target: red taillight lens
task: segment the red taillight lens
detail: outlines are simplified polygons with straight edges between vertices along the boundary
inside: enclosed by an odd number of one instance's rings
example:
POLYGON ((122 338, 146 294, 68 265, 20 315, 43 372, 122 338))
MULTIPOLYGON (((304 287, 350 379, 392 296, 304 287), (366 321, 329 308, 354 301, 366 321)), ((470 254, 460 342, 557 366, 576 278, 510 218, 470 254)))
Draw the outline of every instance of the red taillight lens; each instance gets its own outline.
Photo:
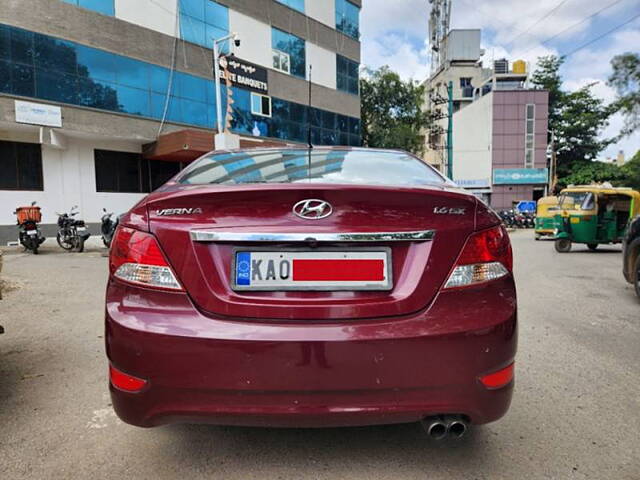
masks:
POLYGON ((484 376, 480 377, 480 380, 485 387, 491 389, 497 389, 503 387, 507 385, 513 380, 514 376, 514 362, 508 366, 502 369, 484 376))
POLYGON ((109 365, 109 377, 113 386, 124 391, 133 393, 141 391, 146 385, 147 381, 124 373, 117 369, 111 365, 109 365))
POLYGON ((118 227, 112 242, 109 259, 110 273, 117 278, 132 283, 149 287, 176 290, 182 289, 161 250, 156 239, 152 234, 143 232, 126 227, 118 227))
POLYGON ((512 271, 512 250, 506 230, 502 225, 474 233, 468 239, 444 288, 461 287, 481 283, 503 277, 512 271))
POLYGON ((507 232, 502 225, 493 228, 475 233, 469 237, 457 262, 458 265, 466 265, 478 263, 484 263, 498 261, 510 271, 512 270, 512 254, 511 247, 507 232))

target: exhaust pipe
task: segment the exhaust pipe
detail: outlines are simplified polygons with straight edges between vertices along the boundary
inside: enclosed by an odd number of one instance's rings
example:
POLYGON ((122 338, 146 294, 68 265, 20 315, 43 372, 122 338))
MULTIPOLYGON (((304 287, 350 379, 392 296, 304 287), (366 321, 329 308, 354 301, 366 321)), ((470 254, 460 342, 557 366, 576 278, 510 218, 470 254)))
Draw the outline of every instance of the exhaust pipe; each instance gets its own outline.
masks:
POLYGON ((468 423, 462 417, 455 415, 457 416, 452 416, 448 419, 447 432, 450 437, 458 439, 464 436, 468 429, 468 423))
POLYGON ((454 439, 460 439, 468 432, 468 422, 462 415, 444 415, 442 416, 425 417, 421 422, 422 427, 429 437, 435 440, 442 440, 447 436, 454 439))
POLYGON ((448 427, 447 429, 447 424, 443 418, 438 416, 433 417, 428 417, 422 420, 421 423, 424 430, 428 435, 431 438, 435 440, 440 440, 444 439, 447 435, 448 427))

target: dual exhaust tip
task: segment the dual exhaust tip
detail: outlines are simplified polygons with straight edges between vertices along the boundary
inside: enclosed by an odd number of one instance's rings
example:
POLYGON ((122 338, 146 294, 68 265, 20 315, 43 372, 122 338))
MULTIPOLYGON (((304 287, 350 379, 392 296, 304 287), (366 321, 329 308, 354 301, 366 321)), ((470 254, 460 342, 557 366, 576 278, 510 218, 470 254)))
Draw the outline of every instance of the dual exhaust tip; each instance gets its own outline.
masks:
POLYGON ((429 437, 435 440, 442 440, 446 438, 460 439, 467 433, 469 425, 468 421, 462 415, 437 415, 439 416, 427 417, 421 421, 422 426, 429 437))

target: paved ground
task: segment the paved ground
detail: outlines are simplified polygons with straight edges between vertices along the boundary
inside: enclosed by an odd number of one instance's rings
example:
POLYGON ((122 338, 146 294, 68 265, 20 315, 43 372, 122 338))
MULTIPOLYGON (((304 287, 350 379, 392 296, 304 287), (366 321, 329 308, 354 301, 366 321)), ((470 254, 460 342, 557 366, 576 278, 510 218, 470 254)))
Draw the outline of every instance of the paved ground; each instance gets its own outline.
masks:
POLYGON ((38 256, 13 253, 6 254, 4 275, 20 288, 6 294, 0 305, 0 322, 8 331, 0 339, 0 479, 115 478, 155 478, 293 479, 304 478, 430 479, 449 478, 490 479, 506 478, 551 479, 639 479, 640 471, 640 305, 621 275, 619 246, 592 253, 578 246, 571 254, 557 254, 549 242, 534 242, 529 231, 513 233, 520 304, 520 347, 517 364, 517 383, 513 406, 503 421, 477 428, 461 442, 436 444, 424 440, 414 426, 313 430, 282 430, 180 425, 143 430, 120 423, 111 411, 106 385, 106 364, 103 351, 102 306, 105 281, 106 259, 97 245, 84 254, 62 253, 49 242, 38 256))

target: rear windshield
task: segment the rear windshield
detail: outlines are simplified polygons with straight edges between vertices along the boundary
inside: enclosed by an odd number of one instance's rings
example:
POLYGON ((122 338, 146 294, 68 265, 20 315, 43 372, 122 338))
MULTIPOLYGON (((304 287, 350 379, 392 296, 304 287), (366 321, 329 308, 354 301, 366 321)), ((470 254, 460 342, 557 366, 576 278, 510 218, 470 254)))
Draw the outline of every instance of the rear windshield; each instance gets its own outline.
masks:
POLYGON ((275 150, 232 152, 211 154, 201 158, 188 167, 176 180, 178 184, 240 184, 263 183, 291 183, 304 182, 393 185, 404 186, 449 183, 433 169, 412 156, 399 152, 389 152, 370 150, 312 150, 309 160, 309 151, 305 149, 300 150, 275 150))

